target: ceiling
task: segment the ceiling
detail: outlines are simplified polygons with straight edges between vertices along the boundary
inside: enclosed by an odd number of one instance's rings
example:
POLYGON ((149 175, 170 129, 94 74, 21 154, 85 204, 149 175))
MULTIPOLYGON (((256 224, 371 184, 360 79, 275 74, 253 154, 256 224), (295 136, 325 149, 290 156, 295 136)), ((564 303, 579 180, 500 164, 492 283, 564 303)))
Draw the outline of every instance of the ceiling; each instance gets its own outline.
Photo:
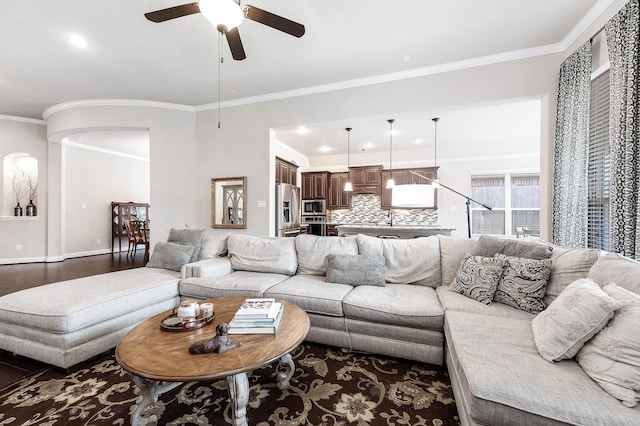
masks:
MULTIPOLYGON (((584 28, 613 0, 539 0, 535 1, 485 0, 428 1, 424 0, 251 0, 251 4, 304 24, 307 32, 300 40, 252 21, 245 20, 239 27, 247 57, 244 61, 232 61, 227 45, 223 44, 224 63, 221 67, 221 100, 228 101, 388 74, 491 55, 546 46, 548 51, 561 51, 572 41, 574 27, 584 28)), ((182 4, 185 0, 56 0, 0 1, 0 59, 0 114, 39 119, 47 107, 69 101, 92 99, 137 99, 173 103, 196 107, 218 102, 218 33, 201 14, 197 14, 159 24, 144 19, 145 12, 182 4), (89 45, 81 50, 68 43, 69 34, 81 34, 89 45)))

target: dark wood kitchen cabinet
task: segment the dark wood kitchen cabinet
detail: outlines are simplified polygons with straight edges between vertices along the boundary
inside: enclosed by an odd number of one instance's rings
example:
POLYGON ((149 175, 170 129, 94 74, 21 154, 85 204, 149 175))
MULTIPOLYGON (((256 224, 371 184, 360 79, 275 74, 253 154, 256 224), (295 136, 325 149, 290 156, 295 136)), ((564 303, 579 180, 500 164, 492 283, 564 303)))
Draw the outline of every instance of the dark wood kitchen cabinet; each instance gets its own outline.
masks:
MULTIPOLYGON (((423 184, 429 184, 429 181, 426 180, 411 174, 410 171, 413 171, 428 178, 435 179, 437 178, 437 168, 433 167, 427 168, 397 169, 393 169, 393 174, 395 185, 412 184, 410 183, 423 184)), ((383 184, 381 195, 381 209, 387 209, 392 208, 392 189, 386 189, 383 184)), ((385 183, 390 178, 390 171, 386 169, 382 171, 382 178, 385 183)), ((435 198, 435 206, 437 209, 437 195, 435 198)))
POLYGON ((354 194, 368 194, 379 195, 381 194, 382 176, 383 165, 376 165, 374 166, 364 166, 350 167, 352 185, 354 194))
POLYGON ((276 157, 275 166, 275 177, 276 183, 287 183, 292 185, 297 186, 297 177, 298 165, 283 159, 279 157, 276 157))
POLYGON ((328 198, 329 178, 329 172, 308 172, 306 173, 302 173, 302 199, 322 199, 326 200, 328 198))
POLYGON ((329 192, 329 209, 338 209, 351 208, 351 201, 352 193, 349 191, 344 191, 344 187, 349 178, 349 174, 346 172, 341 173, 331 173, 330 177, 329 192))
POLYGON ((339 234, 337 228, 338 224, 327 224, 327 228, 326 235, 329 236, 336 236, 336 238, 339 234))

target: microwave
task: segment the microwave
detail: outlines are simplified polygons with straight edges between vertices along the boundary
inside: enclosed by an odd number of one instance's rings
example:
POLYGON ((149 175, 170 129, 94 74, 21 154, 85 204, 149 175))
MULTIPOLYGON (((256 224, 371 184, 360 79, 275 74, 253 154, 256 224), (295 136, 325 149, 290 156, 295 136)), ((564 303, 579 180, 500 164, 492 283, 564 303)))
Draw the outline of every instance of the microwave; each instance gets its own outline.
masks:
POLYGON ((302 200, 302 215, 326 215, 326 200, 302 200))

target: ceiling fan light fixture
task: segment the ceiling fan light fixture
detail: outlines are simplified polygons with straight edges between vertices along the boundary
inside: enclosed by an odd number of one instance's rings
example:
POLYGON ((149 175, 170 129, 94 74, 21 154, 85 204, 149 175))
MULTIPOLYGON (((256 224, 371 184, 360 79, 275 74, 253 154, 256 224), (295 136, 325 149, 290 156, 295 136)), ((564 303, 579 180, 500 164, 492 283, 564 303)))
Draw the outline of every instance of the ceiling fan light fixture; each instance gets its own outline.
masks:
POLYGON ((225 33, 241 24, 244 18, 244 13, 238 3, 233 0, 200 0, 198 4, 201 13, 209 21, 221 32, 225 33))

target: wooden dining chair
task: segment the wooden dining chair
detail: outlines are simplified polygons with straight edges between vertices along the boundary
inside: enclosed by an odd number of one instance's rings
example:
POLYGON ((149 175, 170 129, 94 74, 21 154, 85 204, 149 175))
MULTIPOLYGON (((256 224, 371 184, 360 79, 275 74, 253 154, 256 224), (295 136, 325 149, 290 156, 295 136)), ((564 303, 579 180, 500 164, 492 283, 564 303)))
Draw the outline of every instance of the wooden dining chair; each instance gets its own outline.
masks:
POLYGON ((124 222, 125 228, 127 232, 129 243, 127 254, 127 257, 130 253, 134 256, 139 245, 143 245, 145 250, 144 257, 148 257, 149 247, 148 228, 145 220, 131 220, 124 222))

